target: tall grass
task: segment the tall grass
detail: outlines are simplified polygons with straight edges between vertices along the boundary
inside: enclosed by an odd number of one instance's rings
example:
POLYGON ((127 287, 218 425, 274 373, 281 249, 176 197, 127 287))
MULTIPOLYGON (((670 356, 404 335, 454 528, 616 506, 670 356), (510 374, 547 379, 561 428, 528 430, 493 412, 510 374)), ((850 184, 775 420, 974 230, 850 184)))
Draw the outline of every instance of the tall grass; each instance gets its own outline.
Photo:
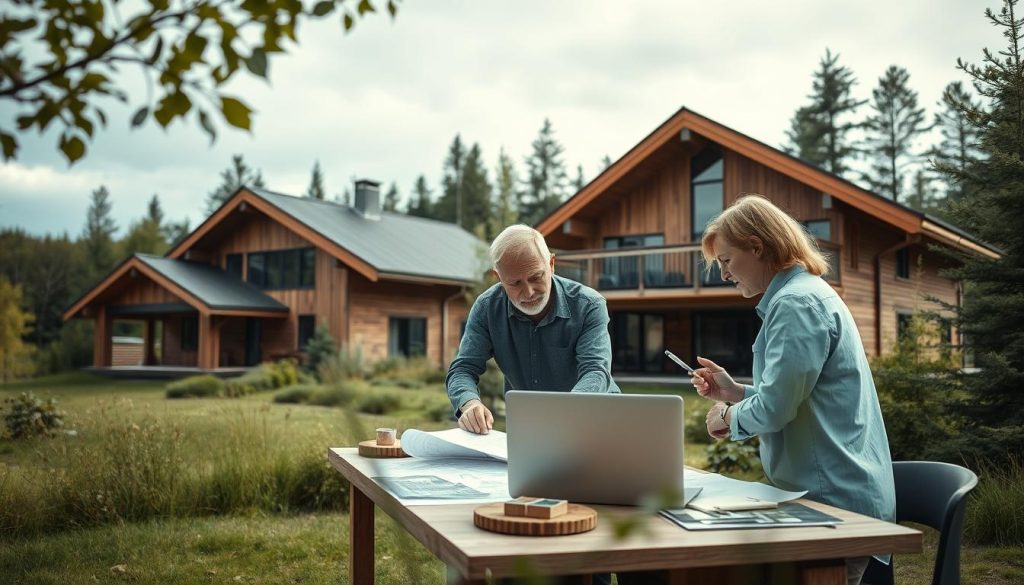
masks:
POLYGON ((348 489, 338 474, 326 462, 325 445, 353 443, 352 436, 339 437, 337 432, 268 423, 268 409, 223 408, 214 433, 166 415, 138 414, 108 405, 88 416, 88 426, 80 429, 86 440, 63 439, 37 451, 38 465, 0 465, 0 534, 26 535, 81 527, 147 519, 215 515, 249 511, 284 512, 345 509, 348 489))
POLYGON ((1003 546, 1024 546, 1024 457, 1011 455, 1005 467, 988 464, 982 467, 979 474, 980 480, 967 505, 965 524, 965 531, 968 539, 973 543, 1003 546))

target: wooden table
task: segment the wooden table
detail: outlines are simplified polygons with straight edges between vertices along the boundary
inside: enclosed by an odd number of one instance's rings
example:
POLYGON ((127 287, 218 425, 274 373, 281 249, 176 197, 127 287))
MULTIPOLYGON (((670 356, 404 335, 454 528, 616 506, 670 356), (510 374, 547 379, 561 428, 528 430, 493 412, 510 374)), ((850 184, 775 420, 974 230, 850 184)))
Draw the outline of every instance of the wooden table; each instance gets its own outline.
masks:
POLYGON ((887 553, 916 553, 922 550, 921 532, 804 499, 799 502, 845 520, 837 527, 810 527, 689 532, 657 516, 642 519, 642 533, 618 540, 610 528, 616 514, 628 514, 632 509, 612 506, 593 506, 599 512, 598 527, 590 532, 571 536, 531 537, 502 535, 475 528, 472 513, 477 504, 461 504, 405 506, 351 463, 360 458, 355 448, 329 449, 329 463, 350 482, 350 576, 352 585, 371 585, 374 581, 374 505, 378 506, 450 568, 463 583, 481 583, 488 574, 496 578, 515 576, 525 557, 532 569, 542 574, 563 575, 666 569, 671 569, 671 584, 706 582, 723 583, 759 582, 846 585, 845 558, 887 553))

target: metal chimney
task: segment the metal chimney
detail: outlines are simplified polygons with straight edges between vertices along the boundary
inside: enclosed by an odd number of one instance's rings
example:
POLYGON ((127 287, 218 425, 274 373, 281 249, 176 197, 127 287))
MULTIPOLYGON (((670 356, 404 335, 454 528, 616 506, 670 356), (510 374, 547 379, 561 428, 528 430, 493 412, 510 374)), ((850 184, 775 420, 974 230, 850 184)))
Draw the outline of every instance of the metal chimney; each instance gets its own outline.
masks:
POLYGON ((366 179, 355 180, 355 186, 354 207, 355 211, 367 219, 379 220, 381 217, 381 209, 379 187, 381 183, 366 179))

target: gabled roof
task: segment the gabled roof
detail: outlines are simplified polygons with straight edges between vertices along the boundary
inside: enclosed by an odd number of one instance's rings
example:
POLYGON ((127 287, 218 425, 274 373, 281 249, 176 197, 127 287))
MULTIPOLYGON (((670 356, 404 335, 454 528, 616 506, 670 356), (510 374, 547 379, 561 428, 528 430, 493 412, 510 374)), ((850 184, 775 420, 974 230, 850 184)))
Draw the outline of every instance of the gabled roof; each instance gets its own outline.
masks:
POLYGON ((677 139, 682 129, 690 130, 720 145, 831 196, 884 222, 897 227, 911 234, 922 234, 948 244, 992 257, 998 257, 1000 253, 998 249, 944 222, 862 188, 855 184, 683 107, 586 186, 540 221, 536 228, 546 236, 552 234, 584 207, 609 190, 614 184, 669 141, 677 139))
POLYGON ((287 307, 250 285, 214 267, 200 263, 159 257, 146 254, 136 254, 126 259, 98 284, 90 288, 66 310, 62 318, 66 320, 74 316, 113 284, 135 271, 141 273, 183 300, 187 305, 204 314, 243 314, 257 316, 266 316, 288 313, 287 307))
POLYGON ((372 281, 381 279, 416 280, 455 284, 467 284, 479 280, 483 271, 477 251, 482 242, 459 226, 439 221, 385 212, 378 218, 366 218, 349 206, 337 203, 287 195, 262 189, 243 187, 193 232, 167 254, 168 258, 178 258, 202 238, 216 228, 217 224, 244 203, 251 205, 326 251, 372 281))

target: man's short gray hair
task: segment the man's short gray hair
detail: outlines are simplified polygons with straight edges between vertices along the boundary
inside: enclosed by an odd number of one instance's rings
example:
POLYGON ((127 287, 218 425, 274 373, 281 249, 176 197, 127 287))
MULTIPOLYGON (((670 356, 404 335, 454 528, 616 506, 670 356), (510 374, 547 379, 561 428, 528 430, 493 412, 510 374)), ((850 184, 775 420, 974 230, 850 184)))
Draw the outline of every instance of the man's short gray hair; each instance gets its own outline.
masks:
POLYGON ((497 268, 498 264, 505 255, 511 253, 515 254, 528 253, 540 257, 545 263, 550 260, 551 254, 542 234, 530 226, 518 224, 505 228, 492 242, 489 252, 491 262, 494 268, 497 268))

